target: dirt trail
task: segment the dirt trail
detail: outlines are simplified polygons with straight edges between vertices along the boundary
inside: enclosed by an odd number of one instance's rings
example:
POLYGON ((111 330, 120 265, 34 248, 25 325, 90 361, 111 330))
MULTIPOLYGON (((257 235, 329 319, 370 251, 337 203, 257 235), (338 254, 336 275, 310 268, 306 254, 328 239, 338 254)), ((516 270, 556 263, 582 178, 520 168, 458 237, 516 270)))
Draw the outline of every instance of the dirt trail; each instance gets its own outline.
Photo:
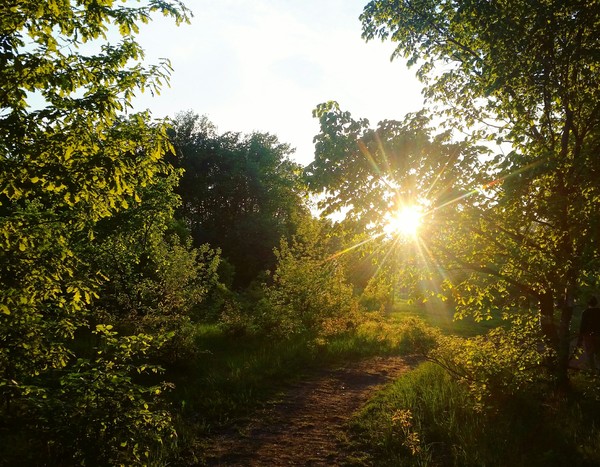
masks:
POLYGON ((206 461, 209 466, 324 466, 341 465, 344 461, 344 454, 340 450, 340 440, 344 435, 344 424, 359 407, 366 402, 372 392, 379 386, 413 367, 417 360, 392 356, 373 358, 334 369, 323 370, 309 378, 292 386, 280 401, 265 408, 238 431, 218 435, 211 444, 206 461))

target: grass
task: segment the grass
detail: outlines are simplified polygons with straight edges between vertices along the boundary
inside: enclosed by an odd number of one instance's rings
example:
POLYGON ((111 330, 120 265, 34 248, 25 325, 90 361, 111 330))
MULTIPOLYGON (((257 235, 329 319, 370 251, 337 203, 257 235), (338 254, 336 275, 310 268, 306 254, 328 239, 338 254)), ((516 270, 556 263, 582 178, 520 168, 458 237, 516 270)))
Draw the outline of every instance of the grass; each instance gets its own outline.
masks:
POLYGON ((600 465, 600 401, 581 397, 581 392, 576 392, 568 398, 554 398, 540 392, 522 393, 501 403, 498 410, 476 411, 467 389, 453 380, 440 368, 430 363, 426 363, 381 390, 352 420, 350 427, 352 441, 348 448, 353 454, 352 465, 405 466, 586 466, 600 465))
MULTIPOLYGON (((374 319, 368 320, 354 331, 328 339, 318 344, 311 337, 299 336, 285 340, 275 340, 257 336, 235 336, 224 333, 219 325, 203 324, 196 327, 194 347, 200 349, 198 353, 178 366, 170 369, 165 379, 175 383, 172 400, 177 409, 179 440, 180 445, 189 445, 189 450, 194 450, 195 441, 222 427, 232 425, 254 412, 263 403, 278 397, 290 383, 319 368, 331 366, 344 361, 356 360, 374 355, 412 353, 415 342, 427 340, 423 333, 423 327, 415 318, 434 324, 445 324, 445 332, 456 332, 457 328, 447 310, 412 306, 402 304, 385 320, 374 319)), ((471 324, 458 331, 464 333, 481 332, 481 326, 471 324)))
MULTIPOLYGON (((531 384, 513 396, 499 395, 490 406, 478 405, 466 386, 453 379, 441 368, 431 363, 426 363, 388 385, 354 416, 349 426, 349 439, 347 450, 351 454, 348 463, 354 465, 403 466, 600 466, 600 376, 582 372, 573 376, 573 391, 567 395, 559 396, 543 383, 531 384)), ((416 306, 401 301, 389 315, 389 325, 393 328, 413 319, 419 319, 447 334, 468 337, 482 334, 495 327, 504 325, 499 319, 477 322, 472 319, 454 320, 452 311, 437 303, 416 306)))
POLYGON ((178 446, 172 449, 185 458, 181 462, 186 464, 199 461, 192 454, 202 450, 202 439, 211 433, 224 427, 231 427, 255 411, 264 402, 275 399, 287 388, 290 383, 304 377, 319 368, 330 367, 342 362, 356 360, 370 356, 397 353, 408 353, 409 326, 395 325, 385 327, 366 324, 354 331, 318 342, 306 335, 284 340, 277 340, 254 336, 234 336, 224 333, 218 325, 198 325, 195 346, 201 351, 195 357, 170 370, 165 379, 174 382, 176 388, 172 394, 172 402, 178 409, 178 446))
POLYGON ((423 304, 411 304, 404 300, 399 300, 395 305, 392 313, 390 313, 390 319, 394 322, 401 322, 409 318, 417 318, 423 320, 426 324, 439 329, 446 334, 453 334, 462 337, 470 337, 484 333, 493 328, 500 326, 504 323, 498 318, 476 322, 473 317, 467 317, 458 320, 454 319, 454 310, 441 301, 433 301, 423 304))
POLYGON ((394 341, 382 337, 379 329, 362 326, 355 332, 335 336, 318 344, 308 336, 297 336, 286 340, 267 339, 263 337, 226 335, 217 325, 199 325, 196 345, 202 350, 194 360, 174 370, 168 375, 176 384, 175 396, 184 411, 193 412, 205 419, 207 423, 220 425, 247 413, 259 403, 271 397, 291 382, 318 368, 334 365, 340 362, 360 359, 370 356, 401 352, 402 335, 398 327, 392 328, 397 335, 394 341))
POLYGON ((454 322, 450 313, 446 308, 437 306, 421 307, 400 304, 386 321, 369 320, 355 331, 331 338, 319 345, 311 337, 299 336, 285 340, 274 340, 250 335, 240 336, 227 335, 217 324, 201 324, 196 327, 194 345, 199 351, 196 356, 178 367, 172 368, 166 379, 176 382, 174 398, 184 415, 189 414, 200 420, 205 430, 228 423, 251 412, 260 403, 275 396, 288 383, 317 368, 332 365, 338 362, 363 358, 368 356, 395 353, 411 353, 408 335, 414 327, 416 317, 449 333, 470 334, 483 331, 486 327, 478 323, 454 322))
MULTIPOLYGON (((347 449, 351 456, 349 463, 353 465, 460 466, 600 466, 600 398, 598 394, 583 394, 595 385, 584 373, 580 374, 571 398, 557 399, 540 388, 497 402, 497 410, 477 411, 468 389, 453 380, 439 367, 426 363, 383 389, 352 419, 347 449)), ((446 333, 467 337, 482 333, 503 323, 495 320, 478 323, 471 320, 454 321, 451 312, 442 307, 409 305, 401 302, 385 320, 369 319, 354 331, 319 343, 304 335, 281 341, 252 336, 233 336, 225 334, 217 325, 199 325, 196 331, 195 344, 202 351, 183 365, 172 370, 166 379, 176 382, 173 400, 178 407, 178 445, 172 449, 177 455, 164 455, 171 462, 176 461, 183 465, 202 463, 195 453, 202 452, 204 437, 223 427, 234 427, 263 403, 278 397, 292 381, 305 377, 318 368, 375 355, 412 353, 416 347, 430 345, 431 334, 424 321, 446 333)))

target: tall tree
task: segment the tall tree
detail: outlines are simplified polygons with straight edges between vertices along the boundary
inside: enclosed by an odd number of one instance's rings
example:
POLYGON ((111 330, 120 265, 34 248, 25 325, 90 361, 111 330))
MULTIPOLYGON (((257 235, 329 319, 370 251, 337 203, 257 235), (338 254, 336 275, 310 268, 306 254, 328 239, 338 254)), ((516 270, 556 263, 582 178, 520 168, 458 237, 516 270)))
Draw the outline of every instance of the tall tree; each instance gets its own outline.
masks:
MULTIPOLYGON (((400 253, 405 261, 417 253, 409 242, 402 242, 403 238, 390 230, 390 222, 409 206, 419 207, 426 214, 421 221, 431 225, 433 213, 442 210, 447 215, 457 213, 457 204, 449 201, 460 197, 474 186, 481 186, 486 179, 479 157, 479 148, 463 143, 451 142, 449 133, 435 134, 425 114, 408 115, 403 121, 388 120, 380 122, 374 130, 367 120, 354 120, 349 112, 342 111, 337 103, 329 102, 318 106, 314 113, 320 120, 321 131, 315 138, 316 145, 315 160, 304 169, 309 188, 319 194, 320 204, 324 215, 345 212, 344 227, 367 236, 358 242, 362 251, 369 250, 368 256, 378 265, 375 270, 378 275, 391 276, 382 279, 393 289, 400 270, 394 263, 400 253)), ((422 231, 430 231, 433 226, 423 226, 422 231)), ((398 218, 395 222, 404 223, 406 219, 398 218)), ((429 278, 430 274, 424 274, 423 278, 429 278)))
POLYGON ((221 249, 224 257, 236 268, 235 286, 245 286, 261 272, 274 266, 275 260, 273 249, 278 245, 281 237, 291 238, 301 217, 308 215, 303 198, 304 189, 301 179, 301 167, 289 159, 292 151, 288 145, 280 143, 274 135, 259 133, 244 136, 238 133, 217 134, 215 127, 204 117, 200 117, 190 112, 181 114, 175 119, 173 141, 176 148, 175 166, 183 168, 184 173, 177 190, 183 201, 179 214, 189 228, 197 244, 208 243, 221 249))
MULTIPOLYGON (((69 345, 77 328, 88 324, 86 311, 96 292, 97 278, 87 274, 87 267, 77 255, 78 245, 92 240, 95 223, 139 201, 139 189, 168 169, 161 159, 169 145, 164 124, 151 123, 148 114, 137 114, 127 118, 120 117, 137 91, 147 89, 157 93, 170 71, 168 60, 150 67, 141 66, 143 51, 135 38, 140 23, 147 23, 153 13, 161 13, 179 22, 188 20, 189 12, 179 1, 155 0, 121 4, 111 0, 57 0, 45 2, 9 0, 3 3, 0 27, 0 262, 0 393, 3 415, 32 409, 46 400, 48 376, 72 363, 69 345)), ((110 384, 111 378, 95 378, 90 370, 89 377, 98 384, 110 384)), ((108 343, 117 339, 105 328, 99 328, 108 343)), ((94 433, 99 444, 101 430, 108 431, 114 419, 94 433)), ((29 415, 29 424, 44 426, 44 422, 29 415)), ((85 372, 79 362, 74 372, 85 372)), ((123 441, 106 436, 115 444, 123 441)), ((92 386, 86 389, 92 401, 92 386)), ((108 449, 102 454, 111 457, 108 449)))
POLYGON ((430 124, 430 119, 421 113, 407 116, 403 121, 387 120, 380 122, 376 129, 372 129, 366 119, 354 120, 350 113, 342 110, 337 102, 327 102, 318 106, 313 115, 319 119, 321 132, 315 137, 315 160, 304 169, 309 188, 321 195, 319 207, 323 210, 323 215, 330 215, 338 211, 344 211, 346 218, 356 224, 356 229, 371 229, 375 234, 380 233, 385 224, 386 215, 403 205, 415 204, 435 200, 442 202, 452 195, 452 190, 458 193, 470 186, 480 184, 485 178, 479 172, 478 148, 473 148, 463 143, 451 143, 449 132, 435 135, 430 124), (462 166, 473 168, 469 172, 461 170, 462 166))
MULTIPOLYGON (((599 286, 600 246, 599 212, 600 190, 598 150, 600 142, 600 78, 595 71, 600 64, 600 38, 596 32, 600 23, 600 5, 595 2, 538 0, 509 2, 433 0, 371 1, 362 14, 363 38, 390 39, 398 44, 394 55, 408 58, 410 64, 418 64, 418 76, 424 81, 426 98, 438 105, 452 127, 467 130, 473 135, 510 144, 512 150, 506 155, 500 154, 485 165, 491 184, 487 201, 465 203, 461 225, 469 225, 477 236, 443 245, 459 264, 482 276, 494 277, 498 274, 513 287, 511 293, 514 299, 523 297, 537 300, 546 321, 558 320, 559 379, 565 382, 569 351, 569 331, 575 299, 599 286)), ((459 226, 447 225, 448 231, 459 226)))

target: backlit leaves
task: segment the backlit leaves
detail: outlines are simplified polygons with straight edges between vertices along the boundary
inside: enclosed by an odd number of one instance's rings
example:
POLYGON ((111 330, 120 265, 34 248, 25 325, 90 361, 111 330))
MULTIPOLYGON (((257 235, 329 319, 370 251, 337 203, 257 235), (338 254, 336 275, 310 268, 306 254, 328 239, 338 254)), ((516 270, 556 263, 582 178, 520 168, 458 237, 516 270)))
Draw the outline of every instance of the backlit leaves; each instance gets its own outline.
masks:
MULTIPOLYGON (((103 275, 92 271, 80 255, 81 247, 94 238, 94 228, 98 221, 131 207, 140 197, 140 189, 168 171, 162 160, 163 153, 170 149, 163 122, 152 122, 147 113, 122 117, 136 91, 146 89, 156 93, 167 80, 171 68, 167 61, 148 67, 142 66, 143 50, 135 39, 139 24, 147 23, 154 12, 170 16, 178 23, 189 19, 190 13, 179 1, 150 0, 132 3, 109 0, 9 0, 3 3, 0 19, 0 208, 0 391, 3 415, 12 415, 9 409, 16 406, 18 411, 35 408, 46 395, 45 386, 56 373, 73 363, 71 343, 76 332, 90 324, 89 309, 103 275)), ((94 371, 109 371, 99 361, 94 371)), ((40 419, 31 423, 43 426, 44 421, 40 419)), ((123 372, 116 378, 128 378, 123 372)))

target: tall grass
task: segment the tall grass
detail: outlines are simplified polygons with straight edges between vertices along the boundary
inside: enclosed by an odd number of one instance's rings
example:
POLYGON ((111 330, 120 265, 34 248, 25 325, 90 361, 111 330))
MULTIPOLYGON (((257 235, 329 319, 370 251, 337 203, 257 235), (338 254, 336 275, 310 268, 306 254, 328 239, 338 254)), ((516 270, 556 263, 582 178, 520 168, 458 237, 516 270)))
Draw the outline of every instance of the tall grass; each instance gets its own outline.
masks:
POLYGON ((176 383, 172 396, 173 405, 177 408, 179 445, 172 448, 182 456, 187 456, 183 463, 193 462, 192 453, 202 451, 201 440, 207 435, 224 427, 231 427, 254 412, 265 402, 275 399, 287 389, 290 383, 305 377, 316 369, 375 355, 411 353, 414 337, 421 325, 416 321, 391 324, 380 320, 364 322, 350 332, 330 337, 325 340, 308 335, 300 335, 281 340, 249 335, 235 336, 227 334, 217 325, 199 325, 196 331, 196 347, 200 350, 195 357, 170 368, 165 378, 176 383))
POLYGON ((540 393, 523 394, 502 402, 500 410, 476 411, 468 391, 449 377, 442 369, 430 363, 426 363, 389 385, 365 406, 353 419, 350 426, 355 463, 360 465, 445 466, 585 466, 600 465, 600 404, 588 399, 585 403, 579 398, 563 399, 549 398, 540 393))

